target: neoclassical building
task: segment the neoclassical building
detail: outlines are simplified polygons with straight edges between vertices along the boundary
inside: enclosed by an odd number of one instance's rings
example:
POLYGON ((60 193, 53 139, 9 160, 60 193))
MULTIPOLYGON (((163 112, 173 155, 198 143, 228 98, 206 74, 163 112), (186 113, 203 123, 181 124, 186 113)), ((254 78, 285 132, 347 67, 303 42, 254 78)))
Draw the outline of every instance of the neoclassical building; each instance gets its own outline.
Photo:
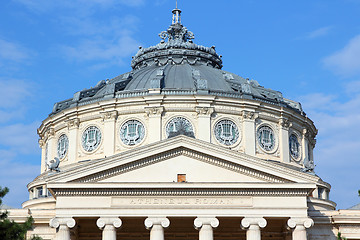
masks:
POLYGON ((257 81, 246 79, 222 69, 222 60, 214 48, 198 45, 193 42, 194 34, 181 25, 181 11, 176 8, 169 28, 159 34, 161 41, 157 45, 140 49, 131 61, 132 71, 106 81, 100 81, 95 87, 77 92, 69 99, 56 103, 51 113, 42 123, 38 130, 42 150, 41 163, 41 174, 28 184, 29 200, 23 203, 23 209, 10 210, 10 216, 21 223, 30 213, 35 219, 34 229, 28 235, 38 235, 47 240, 115 240, 183 240, 188 239, 215 240, 290 240, 327 240, 336 239, 338 232, 349 239, 360 239, 360 210, 335 210, 336 204, 329 200, 330 186, 314 173, 313 152, 317 130, 314 124, 303 111, 300 103, 284 98, 281 93, 261 86, 257 81))

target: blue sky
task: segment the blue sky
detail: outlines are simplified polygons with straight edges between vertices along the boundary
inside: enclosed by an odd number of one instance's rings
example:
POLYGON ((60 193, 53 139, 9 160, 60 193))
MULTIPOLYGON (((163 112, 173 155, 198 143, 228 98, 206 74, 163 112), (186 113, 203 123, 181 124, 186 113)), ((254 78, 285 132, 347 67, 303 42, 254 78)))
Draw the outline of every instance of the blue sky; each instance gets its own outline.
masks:
MULTIPOLYGON (((179 7, 183 10, 182 23, 195 34, 194 42, 207 46, 215 45, 218 53, 223 55, 224 69, 246 78, 255 79, 262 85, 282 92, 285 97, 301 102, 305 111, 319 130, 315 152, 316 173, 332 185, 331 199, 338 203, 338 208, 347 208, 360 202, 357 192, 360 187, 360 127, 360 17, 360 0, 223 0, 179 0, 179 7)), ((171 13, 176 0, 9 0, 1 2, 0 13, 0 186, 9 186, 10 192, 4 199, 5 203, 18 208, 28 197, 26 186, 40 171, 40 150, 37 143, 36 129, 51 111, 54 103, 72 97, 76 91, 95 86, 98 81, 116 76, 131 70, 130 61, 140 45, 146 47, 156 44, 161 40, 157 35, 171 24, 171 13)))

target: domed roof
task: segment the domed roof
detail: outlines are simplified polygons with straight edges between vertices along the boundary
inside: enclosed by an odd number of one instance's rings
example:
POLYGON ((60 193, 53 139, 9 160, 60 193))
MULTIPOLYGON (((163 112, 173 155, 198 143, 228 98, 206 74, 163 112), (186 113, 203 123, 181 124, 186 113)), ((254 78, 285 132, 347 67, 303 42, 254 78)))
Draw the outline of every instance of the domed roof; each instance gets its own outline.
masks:
POLYGON ((158 34, 162 39, 160 43, 154 46, 147 48, 140 47, 138 52, 133 58, 131 63, 132 71, 121 75, 107 81, 103 80, 98 83, 95 87, 75 93, 73 98, 55 104, 51 114, 55 114, 67 108, 84 105, 112 98, 120 98, 136 96, 144 96, 150 94, 156 89, 159 94, 168 95, 201 94, 221 96, 225 97, 253 99, 290 108, 304 115, 300 103, 285 99, 280 92, 265 88, 261 86, 254 80, 245 79, 235 74, 222 70, 222 62, 221 57, 217 54, 214 46, 210 47, 206 47, 193 43, 194 34, 186 29, 181 23, 181 10, 177 9, 172 10, 173 16, 172 23, 168 29, 158 34))

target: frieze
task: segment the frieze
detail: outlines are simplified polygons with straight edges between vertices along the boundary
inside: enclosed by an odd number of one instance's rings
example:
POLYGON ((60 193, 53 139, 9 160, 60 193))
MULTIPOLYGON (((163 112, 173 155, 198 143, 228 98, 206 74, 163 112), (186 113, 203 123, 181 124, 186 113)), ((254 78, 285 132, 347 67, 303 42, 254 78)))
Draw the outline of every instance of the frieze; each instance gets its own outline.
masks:
MULTIPOLYGON (((148 204, 154 203, 154 199, 163 199, 163 203, 171 201, 176 198, 183 197, 182 204, 188 204, 185 202, 190 202, 190 198, 196 200, 191 200, 192 203, 197 202, 197 204, 220 204, 219 198, 224 200, 221 204, 227 203, 224 199, 234 199, 232 198, 224 198, 227 196, 234 196, 234 198, 241 197, 239 201, 251 201, 245 199, 255 196, 307 196, 308 192, 308 189, 303 189, 299 188, 295 189, 291 188, 283 189, 272 188, 268 189, 263 188, 259 189, 249 188, 230 188, 226 189, 222 188, 201 189, 177 188, 152 188, 148 189, 144 188, 134 188, 130 189, 126 188, 121 189, 105 188, 88 189, 82 188, 68 188, 60 189, 55 187, 50 189, 52 189, 56 196, 110 196, 114 197, 118 196, 124 199, 134 199, 133 205, 139 204, 136 199, 142 198, 143 199, 152 199, 148 204), (136 198, 128 198, 125 196, 136 196, 136 198)), ((132 201, 128 201, 129 205, 132 201)))
POLYGON ((240 197, 236 198, 216 197, 162 197, 142 197, 138 198, 132 197, 133 198, 116 197, 112 197, 111 206, 114 207, 132 207, 136 206, 161 207, 171 206, 172 207, 190 207, 188 206, 197 207, 213 207, 219 206, 224 207, 228 206, 235 207, 249 207, 253 206, 252 197, 240 197))

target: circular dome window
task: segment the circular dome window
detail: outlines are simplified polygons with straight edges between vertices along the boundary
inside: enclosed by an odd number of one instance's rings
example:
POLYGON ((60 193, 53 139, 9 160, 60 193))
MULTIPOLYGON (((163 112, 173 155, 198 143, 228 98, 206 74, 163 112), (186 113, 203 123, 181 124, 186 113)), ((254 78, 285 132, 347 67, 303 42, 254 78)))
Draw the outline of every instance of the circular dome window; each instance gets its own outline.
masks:
POLYGON ((144 126, 140 121, 136 120, 129 120, 122 125, 120 129, 120 138, 124 144, 129 145, 135 145, 140 143, 144 138, 145 134, 145 130, 144 126))
POLYGON ((216 140, 222 144, 227 145, 227 146, 235 144, 238 141, 239 137, 239 131, 237 126, 233 121, 229 120, 222 120, 218 122, 217 122, 214 129, 215 135, 216 140))
MULTIPOLYGON (((68 149, 68 137, 64 134, 63 134, 59 137, 58 142, 57 149, 57 153, 59 158, 62 159, 66 156, 68 149)), ((46 150, 46 154, 45 158, 47 159, 47 152, 46 150)), ((48 146, 47 144, 46 147, 48 146)))
POLYGON ((95 126, 90 126, 83 132, 82 139, 82 145, 85 151, 90 152, 94 151, 100 144, 101 142, 101 133, 100 129, 95 126))
POLYGON ((260 146, 263 150, 268 151, 272 151, 275 147, 275 138, 274 131, 269 126, 265 125, 260 127, 259 127, 257 131, 257 139, 260 146))
POLYGON ((166 134, 168 138, 173 137, 179 135, 185 135, 190 137, 194 137, 194 134, 193 127, 189 120, 186 119, 182 117, 175 117, 169 121, 166 127, 166 134))

